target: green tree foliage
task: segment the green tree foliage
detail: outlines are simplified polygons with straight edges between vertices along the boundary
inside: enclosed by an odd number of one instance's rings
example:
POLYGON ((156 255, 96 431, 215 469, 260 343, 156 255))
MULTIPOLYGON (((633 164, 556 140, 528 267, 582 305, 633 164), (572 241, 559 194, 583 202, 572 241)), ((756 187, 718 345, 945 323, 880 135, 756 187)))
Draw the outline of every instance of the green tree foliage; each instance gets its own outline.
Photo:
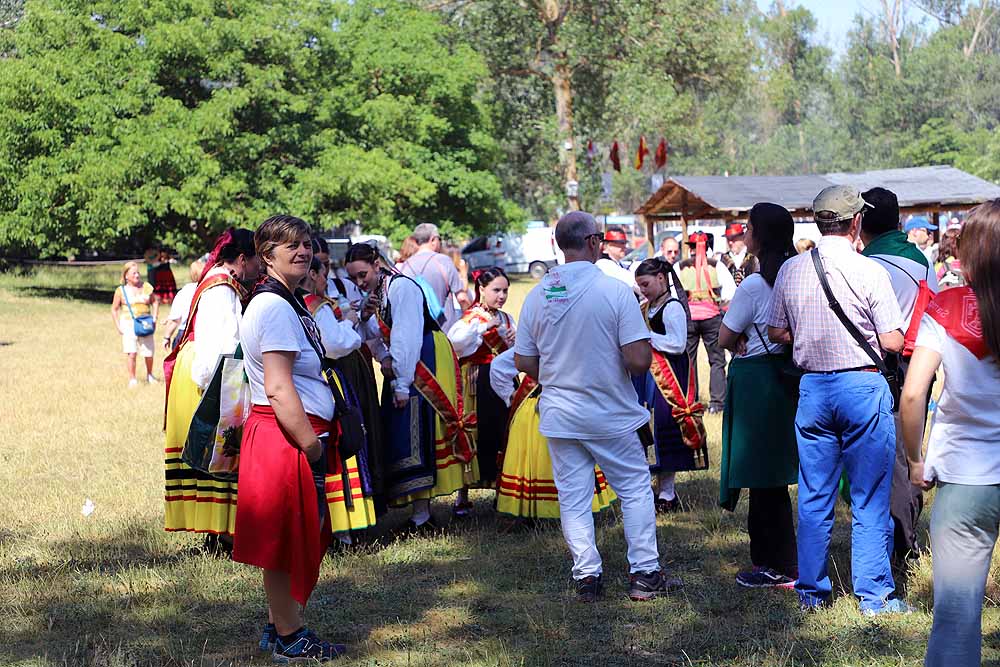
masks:
POLYGON ((197 249, 227 224, 254 226, 272 212, 285 211, 302 216, 321 229, 361 221, 366 231, 398 237, 425 219, 466 231, 521 219, 520 210, 505 198, 494 168, 501 155, 491 122, 484 61, 468 46, 457 43, 440 17, 395 0, 297 3, 120 0, 85 4, 77 0, 34 0, 14 29, 0 34, 0 128, 0 247, 47 256, 111 247, 122 238, 156 239, 197 249))

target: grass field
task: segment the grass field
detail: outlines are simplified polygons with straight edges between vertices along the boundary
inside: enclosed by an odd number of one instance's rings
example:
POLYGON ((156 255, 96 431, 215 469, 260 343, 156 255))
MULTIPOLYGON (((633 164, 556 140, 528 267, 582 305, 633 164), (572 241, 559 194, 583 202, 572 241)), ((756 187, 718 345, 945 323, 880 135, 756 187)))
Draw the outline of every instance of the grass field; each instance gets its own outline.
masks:
MULTIPOLYGON (((162 384, 127 391, 123 354, 108 311, 117 270, 44 269, 32 275, 0 274, 0 622, 0 665, 262 665, 271 661, 254 650, 265 609, 258 571, 199 553, 199 537, 162 531, 162 384), (86 498, 97 506, 89 517, 80 512, 86 498)), ((738 590, 732 577, 748 563, 745 498, 736 514, 716 507, 720 418, 706 416, 712 443, 713 469, 679 476, 679 490, 690 511, 658 520, 663 560, 687 582, 683 593, 642 605, 625 599, 625 546, 616 508, 601 516, 598 541, 605 559, 606 600, 590 607, 575 603, 569 578, 569 560, 557 524, 511 535, 498 532, 487 493, 477 495, 476 518, 435 538, 393 540, 391 530, 405 518, 394 514, 380 530, 382 543, 326 559, 308 613, 310 624, 324 636, 349 644, 350 656, 337 664, 374 667, 597 665, 612 667, 635 665, 920 665, 930 625, 929 558, 911 573, 908 597, 921 611, 909 617, 870 620, 860 617, 850 592, 849 512, 841 506, 833 546, 834 607, 802 617, 792 593, 738 590)), ((991 603, 984 618, 985 662, 1000 665, 1000 614, 991 603)), ((509 312, 516 314, 530 283, 518 282, 509 312)), ((438 501, 433 509, 441 522, 448 522, 448 504, 438 501)))

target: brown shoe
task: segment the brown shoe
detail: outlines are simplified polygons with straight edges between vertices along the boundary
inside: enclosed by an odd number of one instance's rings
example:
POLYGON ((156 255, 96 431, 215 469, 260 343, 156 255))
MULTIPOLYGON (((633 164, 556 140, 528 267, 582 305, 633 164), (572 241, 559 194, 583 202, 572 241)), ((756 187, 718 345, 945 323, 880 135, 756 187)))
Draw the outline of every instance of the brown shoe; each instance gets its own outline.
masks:
POLYGON ((600 598, 603 592, 603 585, 601 575, 596 576, 588 576, 576 581, 577 591, 577 601, 584 603, 594 603, 600 598))

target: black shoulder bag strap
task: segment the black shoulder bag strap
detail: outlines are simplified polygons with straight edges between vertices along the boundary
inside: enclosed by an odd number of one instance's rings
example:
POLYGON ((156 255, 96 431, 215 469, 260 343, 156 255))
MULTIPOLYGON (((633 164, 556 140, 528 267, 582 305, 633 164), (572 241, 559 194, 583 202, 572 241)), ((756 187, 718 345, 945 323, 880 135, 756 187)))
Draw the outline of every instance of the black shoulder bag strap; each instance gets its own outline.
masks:
POLYGON ((888 370, 882 357, 874 350, 865 337, 854 324, 850 321, 839 302, 834 295, 827 279, 825 269, 817 247, 810 251, 813 264, 829 305, 842 324, 852 337, 871 359, 880 373, 888 379, 888 370))
POLYGON ((836 299, 827 280, 824 267, 818 252, 818 248, 814 248, 810 253, 818 277, 831 308, 846 329, 871 359, 874 364, 887 383, 893 400, 893 412, 898 412, 901 387, 902 384, 898 367, 890 371, 885 361, 872 347, 864 336, 858 329, 847 317, 842 307, 836 299))

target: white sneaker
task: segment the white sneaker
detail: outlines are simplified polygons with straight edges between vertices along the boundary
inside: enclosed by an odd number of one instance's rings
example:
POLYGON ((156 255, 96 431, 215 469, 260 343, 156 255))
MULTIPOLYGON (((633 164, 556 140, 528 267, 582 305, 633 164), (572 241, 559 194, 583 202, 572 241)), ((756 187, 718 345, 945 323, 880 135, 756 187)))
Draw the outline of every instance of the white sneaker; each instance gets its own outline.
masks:
POLYGON ((129 380, 128 384, 128 388, 131 389, 138 387, 138 383, 137 379, 133 378, 129 380))
POLYGON ((150 373, 147 377, 147 383, 150 384, 154 384, 159 382, 158 378, 151 374, 150 373))

